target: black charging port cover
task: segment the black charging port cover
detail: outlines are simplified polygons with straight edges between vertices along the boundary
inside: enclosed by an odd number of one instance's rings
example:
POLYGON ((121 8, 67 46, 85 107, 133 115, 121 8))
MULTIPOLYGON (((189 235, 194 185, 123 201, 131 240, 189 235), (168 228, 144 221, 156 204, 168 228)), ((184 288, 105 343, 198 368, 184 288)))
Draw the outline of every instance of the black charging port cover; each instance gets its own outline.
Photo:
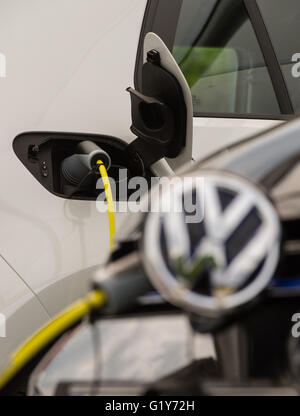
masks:
POLYGON ((137 91, 131 88, 126 89, 131 93, 132 115, 132 123, 131 130, 138 137, 130 146, 140 153, 145 163, 149 166, 163 157, 172 158, 176 158, 181 152, 185 146, 186 138, 187 110, 182 89, 176 77, 161 66, 159 53, 154 50, 148 52, 147 61, 143 66, 142 73, 142 91, 137 91))

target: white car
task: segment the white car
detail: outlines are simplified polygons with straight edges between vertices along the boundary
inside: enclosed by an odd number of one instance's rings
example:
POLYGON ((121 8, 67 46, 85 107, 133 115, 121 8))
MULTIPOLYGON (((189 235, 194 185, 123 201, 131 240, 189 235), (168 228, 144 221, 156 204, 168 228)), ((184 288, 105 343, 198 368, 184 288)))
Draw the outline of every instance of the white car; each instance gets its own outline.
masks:
MULTIPOLYGON (((239 140, 274 126, 291 117, 300 109, 300 82, 297 77, 298 2, 292 0, 283 8, 281 1, 197 0, 0 0, 0 255, 0 314, 0 369, 5 363, 9 353, 27 337, 86 290, 91 268, 102 263, 109 253, 107 215, 97 212, 94 194, 86 194, 70 200, 70 188, 61 186, 61 162, 71 151, 69 146, 84 140, 98 141, 113 153, 115 148, 118 161, 122 165, 122 152, 135 138, 131 131, 130 99, 126 88, 134 84, 137 91, 142 89, 142 70, 147 44, 163 48, 162 39, 173 54, 190 87, 189 99, 194 116, 187 138, 176 158, 159 160, 152 168, 152 174, 163 175, 180 168, 183 163, 191 163, 239 140), (159 36, 145 37, 149 31, 159 36)), ((121 228, 126 214, 116 214, 117 230, 121 228)), ((185 82, 173 63, 169 60, 182 86, 185 82)))

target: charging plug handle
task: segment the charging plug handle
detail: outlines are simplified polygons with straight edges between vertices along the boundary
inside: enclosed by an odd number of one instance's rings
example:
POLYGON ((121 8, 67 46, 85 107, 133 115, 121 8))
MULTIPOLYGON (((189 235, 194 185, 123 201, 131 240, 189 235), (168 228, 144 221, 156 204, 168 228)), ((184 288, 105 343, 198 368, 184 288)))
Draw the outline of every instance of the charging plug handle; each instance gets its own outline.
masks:
POLYGON ((107 152, 106 152, 98 146, 98 145, 91 141, 84 141, 79 143, 76 149, 76 153, 79 155, 87 155, 89 156, 88 163, 89 161, 89 165, 90 169, 97 168, 97 163, 100 159, 102 161, 107 171, 109 169, 111 165, 111 159, 107 152))
POLYGON ((111 159, 108 153, 103 150, 95 143, 91 141, 82 141, 76 146, 75 151, 73 155, 68 157, 63 161, 62 166, 62 173, 65 179, 71 184, 75 186, 78 186, 84 178, 92 170, 98 170, 97 162, 100 160, 102 161, 106 169, 109 170, 111 163, 111 159))

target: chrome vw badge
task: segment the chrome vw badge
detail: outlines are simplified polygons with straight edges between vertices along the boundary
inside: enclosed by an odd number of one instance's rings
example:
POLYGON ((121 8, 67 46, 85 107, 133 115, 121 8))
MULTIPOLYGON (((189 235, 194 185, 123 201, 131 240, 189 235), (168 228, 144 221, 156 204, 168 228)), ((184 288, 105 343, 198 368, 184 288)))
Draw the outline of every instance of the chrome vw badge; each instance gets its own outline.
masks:
POLYGON ((168 301, 189 311, 209 316, 219 316, 249 302, 265 289, 272 277, 278 263, 280 240, 280 222, 274 207, 261 190, 243 178, 224 172, 200 171, 186 187, 183 181, 175 183, 171 192, 156 192, 160 208, 149 213, 145 226, 143 245, 143 260, 147 271, 153 284, 168 301), (187 213, 186 200, 193 200, 197 221, 192 220, 190 208, 187 213), (203 215, 199 215, 198 205, 201 209, 203 215))

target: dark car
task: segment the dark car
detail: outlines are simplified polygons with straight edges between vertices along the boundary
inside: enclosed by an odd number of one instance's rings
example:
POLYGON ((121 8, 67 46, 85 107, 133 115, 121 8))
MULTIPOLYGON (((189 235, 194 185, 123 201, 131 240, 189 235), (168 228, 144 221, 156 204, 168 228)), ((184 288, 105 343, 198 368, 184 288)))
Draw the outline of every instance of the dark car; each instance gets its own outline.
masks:
POLYGON ((95 394, 143 394, 147 391, 163 394, 189 393, 215 395, 221 394, 286 395, 299 394, 299 354, 298 350, 300 297, 300 265, 299 261, 300 239, 300 194, 299 190, 300 172, 300 120, 296 119, 261 136, 250 138, 223 150, 182 173, 182 177, 206 178, 206 194, 189 187, 188 192, 196 193, 195 204, 205 200, 205 209, 210 208, 199 223, 187 224, 184 220, 186 213, 167 214, 162 211, 133 216, 106 268, 96 273, 93 284, 108 293, 108 306, 93 324, 85 324, 63 338, 37 367, 31 378, 29 394, 91 394, 93 387, 95 394), (195 361, 195 355, 185 355, 193 343, 187 333, 189 327, 194 341, 199 343, 205 355, 195 361), (220 247, 225 251, 225 261, 223 265, 218 256, 220 247), (212 188, 216 199, 211 206, 212 188), (207 337, 202 334, 211 334, 214 344, 207 337), (178 269, 178 258, 183 261, 178 269), (149 280, 153 289, 149 291, 149 280), (219 212, 219 218, 212 215, 219 212))

